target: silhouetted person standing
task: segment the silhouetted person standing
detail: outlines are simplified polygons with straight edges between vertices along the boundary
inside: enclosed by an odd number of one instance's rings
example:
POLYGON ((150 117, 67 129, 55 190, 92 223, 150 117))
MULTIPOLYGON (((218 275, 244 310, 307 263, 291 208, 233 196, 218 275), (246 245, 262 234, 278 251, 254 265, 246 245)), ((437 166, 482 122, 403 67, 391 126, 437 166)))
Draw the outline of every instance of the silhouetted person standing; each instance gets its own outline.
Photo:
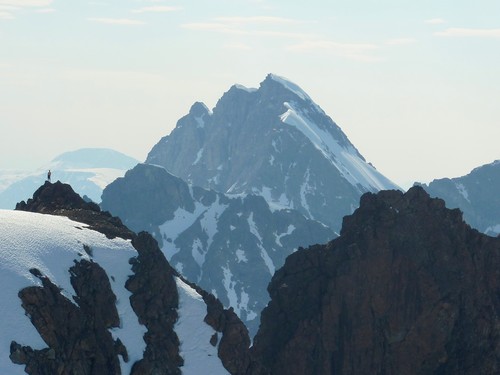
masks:
POLYGON ((50 183, 51 181, 51 171, 49 170, 47 174, 47 179, 50 183))

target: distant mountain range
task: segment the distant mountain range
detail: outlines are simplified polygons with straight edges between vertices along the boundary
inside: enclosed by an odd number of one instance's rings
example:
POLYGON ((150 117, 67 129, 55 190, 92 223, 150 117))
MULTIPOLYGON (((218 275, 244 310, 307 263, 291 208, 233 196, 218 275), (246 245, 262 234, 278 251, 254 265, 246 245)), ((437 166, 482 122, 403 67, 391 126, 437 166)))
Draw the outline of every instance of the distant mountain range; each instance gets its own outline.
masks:
POLYGON ((48 170, 52 170, 52 180, 68 183, 80 194, 87 197, 95 202, 100 202, 103 188, 115 179, 124 175, 126 171, 136 165, 138 161, 121 153, 110 149, 96 148, 86 148, 64 153, 56 157, 47 165, 42 167, 35 171, 21 172, 0 171, 0 208, 13 209, 19 201, 28 199, 37 188, 46 180, 48 170))
POLYGON ((477 167, 465 176, 454 178, 445 178, 433 180, 431 183, 421 185, 431 196, 441 198, 445 200, 447 207, 452 208, 460 208, 464 215, 464 219, 473 227, 482 232, 492 236, 496 236, 500 235, 500 159, 492 163, 477 167))
POLYGON ((270 73, 257 89, 249 89, 239 85, 232 86, 220 99, 212 112, 203 103, 195 103, 188 114, 179 120, 175 129, 156 144, 148 155, 146 163, 160 165, 191 184, 229 194, 257 194, 263 196, 273 206, 297 210, 310 219, 318 220, 338 232, 344 216, 353 212, 364 192, 399 188, 365 160, 336 123, 298 86, 292 82, 270 73))
POLYGON ((265 289, 276 269, 281 267, 286 257, 299 248, 332 240, 339 231, 343 217, 353 212, 364 192, 399 188, 364 160, 341 130, 305 92, 289 80, 269 74, 257 90, 236 85, 223 95, 212 112, 203 103, 195 103, 188 114, 179 120, 175 129, 151 149, 145 164, 138 166, 104 189, 101 207, 122 218, 125 224, 135 231, 148 230, 156 237, 171 264, 184 276, 217 296, 225 306, 231 306, 249 328, 251 336, 257 331, 261 311, 270 299, 265 289))
POLYGON ((256 333, 260 320, 260 313, 270 300, 266 288, 274 272, 284 264, 285 258, 299 248, 318 243, 324 243, 335 237, 335 233, 325 225, 307 218, 297 211, 287 209, 275 210, 259 195, 231 196, 190 185, 169 173, 163 167, 140 164, 107 186, 103 192, 101 207, 122 219, 125 225, 137 232, 146 230, 154 234, 169 261, 182 275, 218 297, 225 306, 231 306, 247 326, 252 334, 256 333))

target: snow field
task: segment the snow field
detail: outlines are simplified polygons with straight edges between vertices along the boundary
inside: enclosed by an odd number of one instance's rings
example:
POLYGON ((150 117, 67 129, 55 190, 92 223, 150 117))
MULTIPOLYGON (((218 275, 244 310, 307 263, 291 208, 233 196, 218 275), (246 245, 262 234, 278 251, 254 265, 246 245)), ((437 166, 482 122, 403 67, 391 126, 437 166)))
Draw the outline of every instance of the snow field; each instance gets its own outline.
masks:
POLYGON ((216 375, 229 374, 222 364, 217 354, 217 347, 210 345, 210 338, 217 332, 203 321, 207 311, 206 305, 198 292, 179 278, 175 277, 176 282, 179 294, 179 306, 178 313, 179 317, 174 328, 180 340, 180 354, 184 361, 184 365, 181 369, 183 375, 192 375, 207 374, 216 375))
POLYGON ((108 239, 101 233, 87 229, 85 224, 75 222, 63 217, 16 211, 0 210, 0 282, 2 286, 0 290, 0 315, 2 319, 0 323, 0 373, 9 375, 24 374, 24 366, 13 364, 9 358, 11 340, 16 341, 22 345, 28 345, 35 349, 42 349, 46 346, 22 308, 18 292, 25 287, 42 285, 40 280, 29 273, 29 269, 36 268, 62 289, 61 293, 73 302, 72 296, 75 294, 70 282, 69 268, 77 261, 84 259, 92 260, 83 248, 84 243, 92 249, 92 259, 105 269, 110 279, 111 286, 117 298, 117 308, 121 322, 121 326, 112 330, 113 338, 119 338, 127 348, 130 362, 124 363, 120 356, 122 373, 129 373, 133 363, 142 358, 145 344, 142 338, 146 330, 140 325, 129 303, 130 292, 125 289, 125 282, 132 273, 128 260, 138 254, 130 242, 122 239, 108 239))

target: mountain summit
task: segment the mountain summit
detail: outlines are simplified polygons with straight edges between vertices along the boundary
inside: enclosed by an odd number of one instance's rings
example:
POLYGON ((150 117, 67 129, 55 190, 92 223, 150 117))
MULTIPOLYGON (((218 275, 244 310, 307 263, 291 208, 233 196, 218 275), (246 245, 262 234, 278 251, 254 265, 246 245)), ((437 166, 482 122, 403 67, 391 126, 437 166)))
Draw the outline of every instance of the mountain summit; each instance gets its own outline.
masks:
POLYGON ((352 213, 363 193, 399 188, 366 161, 335 122, 297 85, 286 79, 270 73, 256 90, 237 85, 232 86, 220 99, 212 112, 202 103, 195 103, 188 114, 179 120, 171 134, 162 138, 149 153, 146 162, 163 166, 172 173, 195 185, 231 194, 258 194, 277 207, 297 209, 307 217, 320 221, 338 231, 344 215, 352 213))

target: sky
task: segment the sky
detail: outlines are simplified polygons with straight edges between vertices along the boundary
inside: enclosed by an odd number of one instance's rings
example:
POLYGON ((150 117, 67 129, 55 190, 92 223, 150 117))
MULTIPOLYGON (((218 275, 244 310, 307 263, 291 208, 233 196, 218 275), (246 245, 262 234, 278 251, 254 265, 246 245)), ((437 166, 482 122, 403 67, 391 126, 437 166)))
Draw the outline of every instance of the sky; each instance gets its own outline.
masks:
POLYGON ((428 182, 436 178, 461 176, 478 166, 500 159, 500 0, 347 0, 339 1, 207 0, 0 0, 0 169, 36 169, 64 152, 86 147, 112 148, 143 161, 154 144, 170 132, 195 101, 203 101, 210 109, 234 83, 257 88, 269 72, 285 77, 299 85, 342 129, 364 157, 382 173, 403 187, 415 181, 428 182))

